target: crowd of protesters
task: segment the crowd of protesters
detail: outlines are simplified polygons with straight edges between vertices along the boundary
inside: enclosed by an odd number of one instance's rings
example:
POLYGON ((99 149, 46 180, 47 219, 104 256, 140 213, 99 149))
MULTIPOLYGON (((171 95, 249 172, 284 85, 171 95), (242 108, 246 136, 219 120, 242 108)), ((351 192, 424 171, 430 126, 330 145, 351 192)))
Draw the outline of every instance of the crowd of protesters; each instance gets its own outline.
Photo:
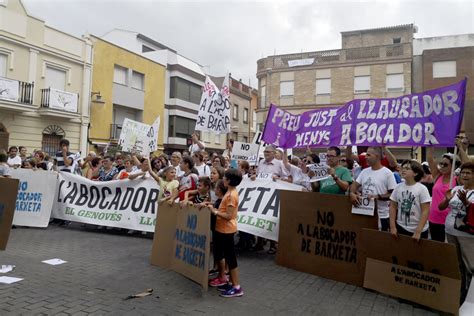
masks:
MULTIPOLYGON (((178 201, 180 206, 193 204, 211 209, 211 226, 213 234, 214 269, 209 273, 216 277, 210 280, 210 285, 216 287, 227 297, 241 296, 244 292, 240 289, 235 250, 246 251, 262 251, 267 241, 240 231, 238 243, 234 246, 234 236, 238 231, 237 222, 238 194, 236 188, 245 176, 255 181, 257 173, 271 174, 273 179, 301 185, 304 191, 346 195, 356 207, 364 197, 376 200, 380 230, 389 232, 396 238, 400 235, 411 236, 414 240, 427 239, 452 243, 458 246, 457 236, 474 237, 474 227, 468 216, 474 217, 474 164, 466 153, 469 143, 466 137, 456 138, 457 156, 451 153, 443 154, 437 161, 433 147, 426 148, 426 162, 420 163, 415 160, 406 160, 399 162, 393 153, 386 147, 370 147, 361 154, 352 153, 352 148, 328 147, 325 153, 328 177, 319 181, 314 181, 315 174, 310 167, 320 162, 320 157, 308 148, 304 157, 288 156, 286 152, 270 145, 265 147, 262 159, 253 167, 246 161, 239 161, 236 168, 232 166, 232 152, 233 140, 229 140, 223 154, 206 151, 205 145, 196 134, 192 134, 192 144, 188 150, 149 157, 118 152, 113 155, 91 152, 83 159, 69 150, 69 141, 61 139, 59 151, 52 157, 39 150, 29 155, 25 147, 9 147, 8 152, 0 151, 0 176, 10 176, 12 168, 53 170, 78 174, 94 181, 107 181, 153 177, 161 186, 159 202, 172 204, 178 201), (230 272, 230 284, 228 280, 226 272, 230 272)), ((277 243, 270 240, 268 254, 274 254, 277 250, 277 243)))

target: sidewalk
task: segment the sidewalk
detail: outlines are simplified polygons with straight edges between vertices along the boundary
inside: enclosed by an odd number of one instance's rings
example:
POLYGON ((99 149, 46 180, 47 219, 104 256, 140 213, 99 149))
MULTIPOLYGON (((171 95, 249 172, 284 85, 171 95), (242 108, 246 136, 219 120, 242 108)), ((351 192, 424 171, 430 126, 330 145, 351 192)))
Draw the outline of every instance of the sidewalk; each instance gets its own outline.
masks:
POLYGON ((198 314, 282 315, 437 315, 436 312, 353 286, 277 266, 274 262, 274 257, 263 253, 245 253, 238 258, 241 275, 241 282, 245 293, 244 297, 228 299, 219 297, 216 290, 211 288, 203 294, 199 286, 179 274, 150 265, 152 239, 133 236, 120 235, 111 231, 98 231, 93 228, 81 228, 77 223, 67 227, 52 225, 46 229, 20 228, 12 230, 7 250, 0 253, 0 264, 16 264, 15 270, 4 275, 25 279, 12 285, 0 284, 0 315, 38 314, 79 315, 126 315, 166 315, 198 314), (126 296, 142 292, 149 288, 155 289, 151 296, 139 299, 123 300, 126 296), (40 261, 57 258, 69 261, 65 264, 56 266, 47 265, 40 261))

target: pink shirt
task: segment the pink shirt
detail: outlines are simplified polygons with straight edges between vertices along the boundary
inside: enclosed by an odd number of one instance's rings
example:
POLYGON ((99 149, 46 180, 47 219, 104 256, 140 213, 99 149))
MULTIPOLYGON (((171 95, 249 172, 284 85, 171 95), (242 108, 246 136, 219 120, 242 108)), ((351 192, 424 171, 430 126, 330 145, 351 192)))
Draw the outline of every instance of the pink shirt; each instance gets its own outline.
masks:
MULTIPOLYGON (((450 211, 449 207, 442 211, 438 209, 439 204, 443 201, 445 197, 445 193, 449 188, 449 183, 443 183, 443 176, 439 176, 436 181, 433 187, 432 194, 432 200, 430 208, 429 221, 435 224, 440 224, 445 225, 446 218, 450 211)), ((453 178, 453 187, 456 186, 456 180, 457 179, 453 178)))

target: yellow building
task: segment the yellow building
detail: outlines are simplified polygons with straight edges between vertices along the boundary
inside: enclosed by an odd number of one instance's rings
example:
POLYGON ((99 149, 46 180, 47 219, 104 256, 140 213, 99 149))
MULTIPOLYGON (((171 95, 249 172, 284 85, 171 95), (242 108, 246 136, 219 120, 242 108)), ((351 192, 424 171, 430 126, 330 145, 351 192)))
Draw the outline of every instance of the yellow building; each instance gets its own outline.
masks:
POLYGON ((125 118, 149 124, 153 123, 158 115, 161 119, 158 142, 158 150, 163 150, 163 130, 165 94, 165 82, 166 66, 113 44, 98 37, 92 36, 93 48, 93 69, 91 111, 89 135, 89 143, 94 149, 101 151, 105 146, 116 144, 120 135, 122 125, 125 118))

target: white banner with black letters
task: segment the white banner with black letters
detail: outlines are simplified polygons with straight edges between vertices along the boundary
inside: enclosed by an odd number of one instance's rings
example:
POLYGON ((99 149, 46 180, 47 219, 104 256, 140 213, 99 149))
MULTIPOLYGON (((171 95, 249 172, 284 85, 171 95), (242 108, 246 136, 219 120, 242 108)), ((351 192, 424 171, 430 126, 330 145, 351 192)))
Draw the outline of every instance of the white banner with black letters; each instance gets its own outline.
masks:
POLYGON ((270 174, 260 174, 255 181, 245 177, 237 188, 239 192, 239 203, 237 224, 238 230, 252 234, 257 236, 276 241, 278 240, 279 226, 279 220, 280 200, 278 190, 301 191, 304 187, 279 180, 273 181, 270 174))
POLYGON ((232 153, 232 159, 237 160, 243 160, 248 161, 250 165, 256 165, 258 161, 257 157, 259 149, 259 145, 258 144, 246 143, 235 141, 233 146, 232 153))
POLYGON ((48 225, 51 213, 57 180, 57 173, 48 171, 25 169, 12 169, 12 177, 20 180, 19 190, 18 191, 14 216, 13 221, 13 225, 34 227, 47 227, 48 225))
POLYGON ((53 213, 53 217, 70 221, 106 226, 130 229, 139 231, 154 232, 158 206, 159 186, 156 181, 150 178, 146 179, 138 178, 134 180, 118 180, 105 182, 93 181, 86 178, 71 174, 60 172, 53 213))

